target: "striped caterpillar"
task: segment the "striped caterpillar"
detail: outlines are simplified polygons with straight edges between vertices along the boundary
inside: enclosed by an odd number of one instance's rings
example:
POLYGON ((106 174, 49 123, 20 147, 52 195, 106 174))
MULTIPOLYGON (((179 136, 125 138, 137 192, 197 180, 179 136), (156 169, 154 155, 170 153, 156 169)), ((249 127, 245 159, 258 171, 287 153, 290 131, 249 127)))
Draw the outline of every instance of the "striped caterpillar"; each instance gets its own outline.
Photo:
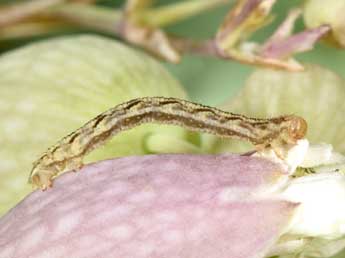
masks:
POLYGON ((210 107, 184 100, 174 98, 156 97, 146 97, 131 100, 118 105, 99 115, 74 132, 70 134, 51 147, 35 162, 29 178, 29 182, 43 189, 49 188, 52 184, 52 178, 59 173, 67 169, 77 169, 81 167, 83 157, 94 149, 103 144, 113 136, 122 131, 127 130, 144 123, 150 123, 171 124, 181 126, 192 131, 209 133, 221 137, 245 140, 250 142, 259 150, 270 147, 279 153, 279 150, 282 146, 294 144, 306 135, 307 123, 303 118, 292 115, 281 116, 267 119, 251 118, 238 114, 223 111, 216 108, 210 107))

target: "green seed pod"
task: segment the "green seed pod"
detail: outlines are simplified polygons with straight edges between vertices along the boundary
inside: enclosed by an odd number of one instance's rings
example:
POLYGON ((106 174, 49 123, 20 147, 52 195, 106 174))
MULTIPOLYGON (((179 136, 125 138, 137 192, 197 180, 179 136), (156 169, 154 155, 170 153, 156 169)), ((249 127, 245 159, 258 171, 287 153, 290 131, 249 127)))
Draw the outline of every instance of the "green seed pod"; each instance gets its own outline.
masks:
MULTIPOLYGON (((186 98, 186 93, 176 80, 158 63, 147 55, 129 48, 113 40, 94 36, 74 36, 55 39, 33 44, 3 55, 0 59, 0 131, 1 139, 0 162, 0 215, 6 211, 32 189, 27 183, 33 160, 37 159, 47 148, 88 121, 102 112, 120 103, 133 98, 148 96, 168 96, 182 98, 186 98)), ((148 146, 144 139, 157 133, 183 141, 186 136, 186 132, 180 128, 169 126, 144 125, 115 137, 109 144, 91 154, 86 158, 85 163, 117 156, 146 154, 148 146)))

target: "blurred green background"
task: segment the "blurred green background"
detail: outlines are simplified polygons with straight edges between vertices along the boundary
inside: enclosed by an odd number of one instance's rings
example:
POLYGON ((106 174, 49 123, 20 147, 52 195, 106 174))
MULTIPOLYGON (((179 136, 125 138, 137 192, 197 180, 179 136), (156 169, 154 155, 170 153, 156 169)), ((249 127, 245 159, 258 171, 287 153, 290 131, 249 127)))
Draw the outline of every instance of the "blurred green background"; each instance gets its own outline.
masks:
MULTIPOLYGON (((165 63, 166 67, 176 76, 185 87, 193 100, 207 104, 221 104, 236 92, 243 85, 248 75, 256 68, 233 61, 218 60, 213 58, 188 55, 183 57, 182 61, 179 65, 165 63)), ((229 0, 229 4, 209 11, 197 16, 192 17, 164 29, 177 35, 195 38, 209 38, 213 36, 233 2, 229 0)), ((343 76, 345 68, 345 51, 338 49, 319 43, 313 51, 297 55, 297 59, 304 62, 319 64, 328 68, 343 76)), ((255 34, 253 39, 261 42, 269 36, 284 18, 289 10, 293 7, 299 6, 303 4, 303 0, 290 0, 288 1, 277 1, 274 7, 273 12, 276 17, 273 23, 260 30, 255 34)), ((41 40, 43 38, 54 37, 59 35, 89 33, 98 33, 93 31, 79 30, 70 30, 62 31, 55 34, 50 34, 43 37, 30 38, 30 39, 4 41, 0 42, 0 51, 3 52, 33 41, 41 40)), ((100 0, 96 2, 100 5, 118 8, 122 6, 125 1, 115 0, 100 0)), ((296 24, 295 32, 299 31, 303 29, 303 21, 301 17, 296 24)), ((169 0, 157 0, 157 6, 179 1, 169 0)), ((3 0, 0 3, 8 3, 15 1, 3 0)))

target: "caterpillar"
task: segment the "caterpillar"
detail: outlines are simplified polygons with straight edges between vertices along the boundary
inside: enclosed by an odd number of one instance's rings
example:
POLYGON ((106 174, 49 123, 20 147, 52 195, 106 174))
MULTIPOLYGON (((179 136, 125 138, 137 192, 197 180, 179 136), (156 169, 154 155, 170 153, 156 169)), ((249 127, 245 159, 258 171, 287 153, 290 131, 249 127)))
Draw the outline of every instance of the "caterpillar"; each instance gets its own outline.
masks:
POLYGON ((43 189, 51 187, 53 177, 67 169, 75 170, 79 168, 83 165, 82 161, 83 157, 94 149, 103 144, 114 135, 144 123, 150 123, 169 124, 181 126, 192 131, 203 132, 217 135, 215 136, 244 140, 250 142, 259 150, 270 147, 279 152, 283 146, 294 144, 305 136, 307 129, 307 123, 303 118, 293 115, 288 115, 265 119, 259 118, 252 118, 239 114, 230 113, 219 109, 176 98, 156 97, 146 97, 134 99, 118 105, 102 113, 88 122, 82 127, 65 137, 56 144, 48 149, 34 164, 29 178, 29 182, 43 189))

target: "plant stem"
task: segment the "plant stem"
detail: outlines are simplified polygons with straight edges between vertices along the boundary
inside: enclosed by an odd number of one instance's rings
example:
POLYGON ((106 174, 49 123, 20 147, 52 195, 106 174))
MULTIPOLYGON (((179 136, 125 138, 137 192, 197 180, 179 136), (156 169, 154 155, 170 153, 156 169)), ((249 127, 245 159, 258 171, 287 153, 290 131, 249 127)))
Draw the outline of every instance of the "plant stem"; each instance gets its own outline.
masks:
POLYGON ((0 9, 0 28, 9 25, 19 22, 36 14, 48 8, 61 3, 65 2, 65 0, 31 0, 33 1, 29 1, 18 4, 14 4, 4 7, 0 9))
POLYGON ((81 26, 103 32, 112 34, 117 33, 117 29, 122 21, 123 12, 119 10, 106 8, 93 5, 80 4, 74 3, 76 4, 65 4, 51 8, 46 13, 47 15, 52 16, 63 19, 63 21, 67 21, 81 26))
POLYGON ((33 22, 29 21, 31 22, 19 23, 14 25, 6 26, 7 27, 1 29, 0 34, 0 40, 11 40, 20 38, 40 36, 46 34, 65 30, 66 26, 66 24, 64 23, 52 21, 52 22, 47 21, 43 23, 41 22, 33 22))
POLYGON ((223 5, 229 2, 228 0, 191 0, 187 1, 184 1, 160 7, 156 8, 152 8, 144 10, 135 15, 137 21, 142 24, 153 27, 161 27, 178 22, 179 21, 203 12, 221 5, 223 5))

